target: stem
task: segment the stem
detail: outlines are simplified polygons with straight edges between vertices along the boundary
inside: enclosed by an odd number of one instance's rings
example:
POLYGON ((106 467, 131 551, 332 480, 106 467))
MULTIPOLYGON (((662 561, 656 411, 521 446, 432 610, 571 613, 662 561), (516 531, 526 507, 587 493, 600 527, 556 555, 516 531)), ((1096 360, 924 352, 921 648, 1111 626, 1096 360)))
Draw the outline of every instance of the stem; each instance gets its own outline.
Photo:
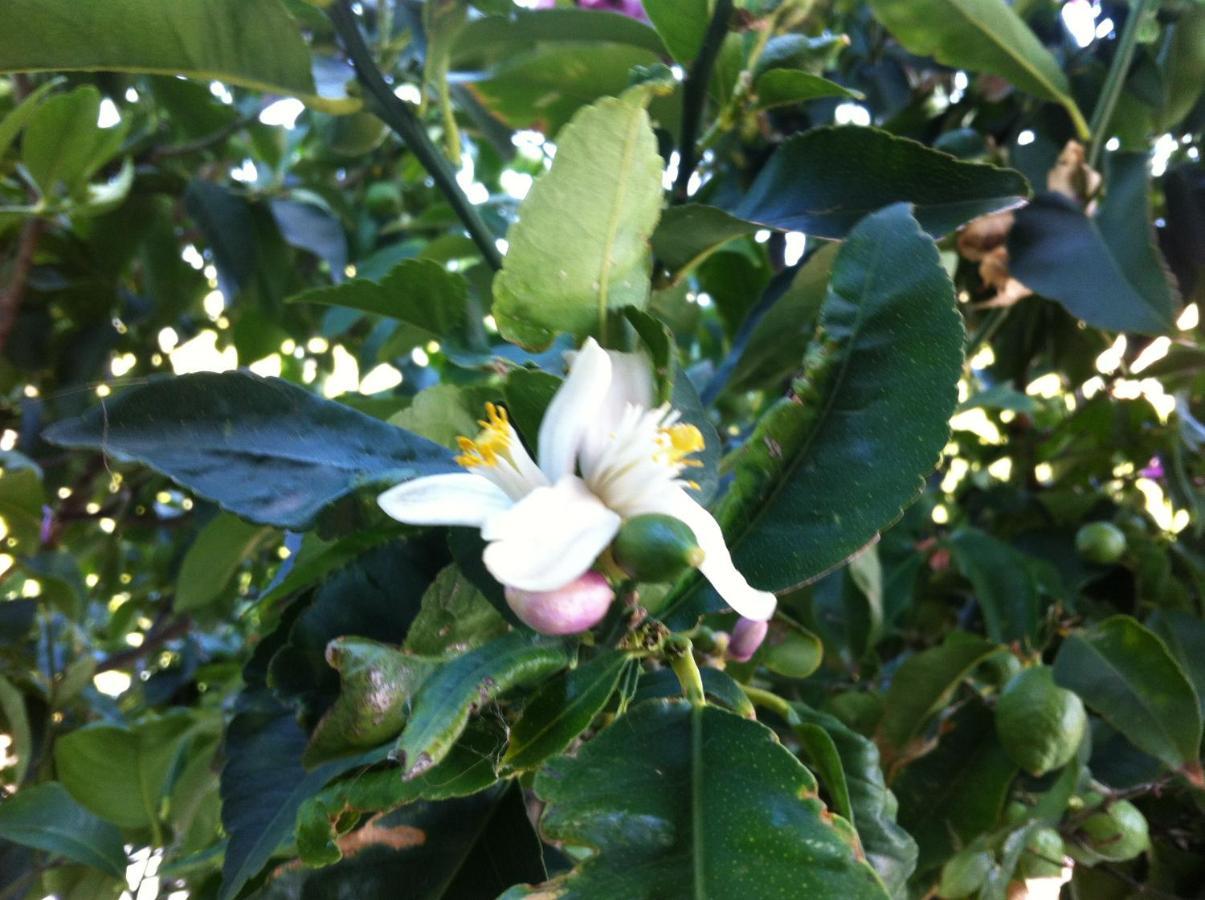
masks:
POLYGON ((1099 98, 1092 114, 1089 126, 1091 142, 1087 158, 1087 165, 1096 169, 1107 136, 1104 132, 1110 123, 1135 51, 1140 24, 1146 16, 1152 0, 1134 0, 1099 98))
POLYGON ((0 351, 4 348, 16 322, 21 304, 25 294, 28 278, 32 269, 37 248, 44 226, 43 220, 36 218, 29 218, 23 226, 7 287, 0 294, 0 351))
POLYGON ((675 636, 665 643, 665 652, 671 667, 678 679, 684 695, 696 707, 705 705, 706 701, 701 675, 693 655, 693 645, 689 639, 679 636, 675 636))
POLYGON ((715 8, 698 55, 692 64, 683 86, 683 115, 679 156, 679 167, 672 194, 674 203, 683 203, 687 198, 687 188, 698 162, 697 140, 702 116, 705 108, 709 84, 714 65, 728 31, 729 23, 733 10, 733 0, 716 0, 715 8))
POLYGON ((742 690, 753 704, 770 710, 784 720, 788 725, 793 726, 799 724, 799 717, 787 701, 771 692, 748 685, 741 685, 742 690))
POLYGON ((430 175, 459 218, 488 265, 495 271, 501 268, 501 255, 496 247, 494 235, 460 188, 450 164, 429 138, 422 124, 409 105, 395 96, 375 63, 346 0, 337 0, 326 10, 362 85, 376 101, 375 114, 398 135, 430 175))

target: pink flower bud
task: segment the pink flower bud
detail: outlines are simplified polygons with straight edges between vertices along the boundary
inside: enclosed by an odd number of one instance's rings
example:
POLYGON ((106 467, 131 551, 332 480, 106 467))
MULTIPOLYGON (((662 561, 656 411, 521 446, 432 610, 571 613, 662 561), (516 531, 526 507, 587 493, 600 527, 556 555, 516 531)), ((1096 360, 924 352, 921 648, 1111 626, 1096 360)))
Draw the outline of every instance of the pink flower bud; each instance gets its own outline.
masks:
POLYGON ((648 18, 643 6, 642 0, 578 0, 578 7, 585 9, 611 11, 640 21, 647 22, 648 18))
POLYGON ((614 598, 614 593, 608 581, 599 573, 591 571, 555 590, 536 592, 507 587, 505 593, 508 604, 520 620, 536 631, 547 635, 568 635, 586 631, 602 620, 614 598))
POLYGON ((727 652, 728 658, 736 662, 747 662, 758 649, 766 637, 768 630, 768 622, 741 618, 733 629, 727 652))

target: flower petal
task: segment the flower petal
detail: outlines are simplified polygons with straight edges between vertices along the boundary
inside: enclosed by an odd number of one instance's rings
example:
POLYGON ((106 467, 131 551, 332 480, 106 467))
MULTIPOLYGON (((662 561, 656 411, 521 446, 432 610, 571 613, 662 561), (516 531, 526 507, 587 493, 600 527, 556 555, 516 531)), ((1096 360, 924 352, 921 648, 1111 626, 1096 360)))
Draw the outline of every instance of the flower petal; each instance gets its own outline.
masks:
POLYGON ((511 507, 514 501, 498 486, 486 478, 470 473, 450 473, 419 478, 399 484, 379 495, 378 504, 389 516, 403 523, 417 525, 457 525, 479 527, 490 517, 511 507))
POLYGON ((587 430, 596 419, 611 380, 611 357, 590 337, 574 358, 565 381, 552 399, 541 424, 538 443, 539 466, 550 482, 557 483, 563 476, 573 474, 577 453, 587 430))
POLYGON ((611 378, 606 393, 594 411, 581 443, 579 458, 583 468, 597 466, 603 455, 614 442, 623 425, 629 421, 629 410, 650 410, 653 404, 654 384, 652 365, 647 355, 642 352, 630 353, 606 351, 611 363, 611 378))
POLYGON ((634 508, 625 510, 625 514, 659 513, 677 518, 691 528, 698 544, 705 556, 698 569, 729 606, 744 618, 761 621, 769 619, 773 614, 777 601, 773 593, 753 588, 734 565, 721 529, 712 515, 694 500, 681 488, 675 485, 648 495, 634 508))
POLYGON ((511 508, 490 518, 483 527, 482 535, 490 544, 483 555, 486 567, 504 585, 527 591, 546 591, 556 589, 581 576, 609 544, 619 528, 621 518, 601 503, 576 476, 569 475, 551 487, 538 488, 511 508))

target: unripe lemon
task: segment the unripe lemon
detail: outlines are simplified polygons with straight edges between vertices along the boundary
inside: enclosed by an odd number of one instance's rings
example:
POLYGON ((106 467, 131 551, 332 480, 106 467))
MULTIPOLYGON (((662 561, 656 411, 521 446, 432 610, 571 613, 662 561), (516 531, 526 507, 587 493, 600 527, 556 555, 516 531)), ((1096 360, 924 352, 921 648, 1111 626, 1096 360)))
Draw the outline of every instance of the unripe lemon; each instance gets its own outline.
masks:
POLYGON ((1002 745, 1012 760, 1029 773, 1038 776, 1063 766, 1074 756, 1087 726, 1087 718, 1082 702, 1077 695, 1055 685, 1051 670, 1043 665, 1021 671, 1010 680, 1000 695, 995 712, 996 729, 1002 745))
POLYGON ((356 157, 366 155, 381 145, 389 131, 382 121, 372 114, 364 112, 357 112, 349 115, 331 116, 322 121, 319 127, 323 142, 329 150, 338 155, 346 157, 356 157))
POLYGON ((1058 877, 1062 871, 1065 846, 1060 834, 1054 828, 1042 827, 1033 831, 1027 840, 1019 860, 1017 873, 1022 879, 1058 877))
POLYGON ((1110 565, 1117 562, 1125 552, 1127 544, 1125 534, 1110 522, 1094 522, 1082 526, 1076 534, 1076 548, 1080 555, 1088 561, 1103 565, 1110 565))
POLYGON ((703 551, 699 548, 693 531, 680 520, 660 514, 647 514, 633 517, 624 522, 613 543, 612 550, 615 562, 638 582, 657 583, 674 581, 688 570, 699 565, 703 559, 703 551))
POLYGON ((1130 801, 1120 800, 1111 804, 1106 808, 1089 816, 1080 827, 1077 843, 1070 848, 1071 855, 1088 866, 1103 861, 1120 862, 1132 859, 1150 847, 1148 823, 1142 813, 1130 801))
POLYGON ((993 857, 985 851, 964 850, 949 859, 943 866, 937 894, 945 900, 958 900, 976 894, 983 885, 993 866, 993 857))
POLYGON ((1015 655, 1007 650, 1001 650, 987 657, 979 666, 976 674, 984 681, 993 685, 1002 686, 1008 683, 1021 669, 1021 663, 1015 655))

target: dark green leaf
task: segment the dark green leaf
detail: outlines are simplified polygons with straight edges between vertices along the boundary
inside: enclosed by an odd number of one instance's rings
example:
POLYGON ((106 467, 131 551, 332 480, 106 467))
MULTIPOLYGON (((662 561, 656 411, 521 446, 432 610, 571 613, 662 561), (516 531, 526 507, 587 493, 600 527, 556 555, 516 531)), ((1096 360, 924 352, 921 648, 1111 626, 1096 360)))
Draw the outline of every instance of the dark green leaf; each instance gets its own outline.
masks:
MULTIPOLYGON (((738 682, 727 672, 711 667, 705 667, 700 670, 705 696, 708 701, 745 718, 756 718, 755 708, 738 682)), ((631 700, 632 704, 656 698, 678 698, 682 696, 682 686, 670 668, 664 668, 653 671, 641 673, 635 693, 631 700)))
POLYGON ((535 459, 538 454, 538 432, 546 410, 563 380, 550 373, 534 369, 517 369, 509 374, 505 388, 506 405, 511 419, 535 459))
POLYGON ((1201 703, 1203 719, 1205 716, 1205 622, 1190 613, 1174 610, 1158 610, 1146 621, 1145 625, 1161 638, 1173 656, 1190 679, 1201 703))
POLYGON ((40 543, 40 530, 44 497, 40 472, 34 468, 5 468, 0 471, 0 514, 6 523, 9 534, 19 542, 28 551, 34 550, 40 543))
POLYGON ((5 10, 7 25, 0 37, 0 71, 120 71, 170 75, 184 75, 204 81, 219 80, 266 92, 298 96, 315 105, 338 111, 356 107, 356 100, 317 97, 311 72, 309 54, 298 27, 278 0, 258 0, 253 5, 240 0, 208 0, 201 4, 187 0, 114 0, 82 7, 71 0, 10 0, 5 10))
POLYGON ((0 839, 47 852, 100 870, 118 878, 124 877, 127 863, 120 832, 113 825, 98 818, 76 803, 62 785, 56 782, 48 782, 23 789, 0 804, 0 839))
POLYGON ((453 66, 474 69, 489 61, 504 60, 528 49, 536 43, 579 42, 599 42, 632 45, 659 56, 665 49, 657 33, 643 23, 605 11, 564 8, 537 11, 511 9, 508 16, 489 16, 475 19, 458 32, 452 54, 453 66))
POLYGON ((703 43, 710 18, 709 0, 646 0, 643 4, 644 10, 674 59, 685 66, 693 61, 703 43))
POLYGON ((997 645, 976 636, 955 632, 941 645, 921 652, 907 659, 894 675, 884 703, 884 714, 878 731, 887 745, 898 750, 904 748, 922 729, 931 716, 947 702, 954 691, 982 660, 998 649, 997 645))
POLYGON ((419 612, 406 636, 405 649, 410 653, 434 657, 446 655, 459 655, 499 636, 507 630, 507 624, 490 603, 454 564, 442 570, 424 594, 419 612))
POLYGON ((975 217, 1017 205, 1029 194, 1028 184, 1018 172, 985 164, 965 162, 916 142, 869 127, 843 126, 814 129, 787 140, 772 156, 732 215, 768 228, 805 231, 810 236, 839 239, 845 237, 863 217, 893 203, 912 203, 923 230, 934 236, 942 236, 975 217))
POLYGON ((447 451, 433 443, 335 403, 317 397, 289 383, 238 372, 202 373, 157 381, 131 389, 77 419, 57 423, 45 432, 46 439, 63 446, 92 448, 149 465, 232 512, 256 522, 293 528, 307 526, 322 507, 367 483, 381 484, 454 469, 447 451))
POLYGON ((658 260, 679 277, 701 262, 725 243, 737 237, 755 232, 758 226, 721 209, 701 204, 687 204, 666 209, 652 236, 652 246, 658 260))
POLYGON ((629 658, 623 653, 608 650, 588 663, 558 675, 546 683, 525 706, 522 715, 512 728, 508 746, 501 766, 515 770, 534 768, 549 757, 561 752, 588 727, 605 706, 616 689, 621 674, 629 658))
POLYGON ((1079 694, 1086 704, 1140 749, 1174 769, 1198 763, 1202 729, 1201 704, 1189 679, 1158 636, 1128 616, 1114 616, 1086 631, 1070 635, 1060 649, 1053 666, 1057 684, 1079 694))
POLYGON ((816 781, 764 726, 713 707, 693 707, 685 701, 649 701, 632 709, 571 757, 559 757, 537 775, 536 791, 548 804, 540 825, 546 839, 595 848, 596 853, 568 874, 537 889, 516 889, 506 897, 533 896, 549 890, 558 896, 648 898, 672 897, 803 896, 861 898, 886 898, 886 892, 872 869, 855 854, 856 837, 845 821, 828 817, 816 795, 816 781))
POLYGON ((1024 557, 1007 544, 978 529, 963 528, 950 537, 950 545, 959 569, 970 582, 984 617, 988 638, 999 643, 1034 642, 1039 621, 1039 600, 1036 581, 1028 568, 1024 557))
POLYGON ((411 717, 397 745, 396 756, 403 765, 407 778, 413 778, 442 761, 466 727, 473 712, 514 686, 538 681, 571 664, 574 657, 573 649, 564 640, 547 638, 524 631, 518 631, 497 639, 446 664, 425 683, 416 701, 411 717))
POLYGON ((754 88, 758 108, 767 109, 779 106, 792 105, 814 99, 831 97, 850 98, 861 98, 861 94, 822 77, 801 70, 777 68, 762 73, 755 81, 754 88))
POLYGON ((23 694, 4 676, 0 674, 0 723, 11 740, 9 759, 15 756, 17 761, 4 769, 6 781, 18 786, 22 783, 31 760, 33 749, 33 741, 29 718, 23 694))

